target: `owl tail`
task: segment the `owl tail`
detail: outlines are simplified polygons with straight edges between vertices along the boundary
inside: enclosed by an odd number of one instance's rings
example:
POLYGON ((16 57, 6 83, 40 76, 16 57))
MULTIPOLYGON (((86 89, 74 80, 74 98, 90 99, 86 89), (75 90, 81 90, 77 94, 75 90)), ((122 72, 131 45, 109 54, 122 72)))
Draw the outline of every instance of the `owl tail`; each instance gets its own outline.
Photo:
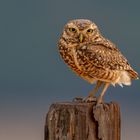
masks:
POLYGON ((129 76, 130 74, 131 79, 139 79, 139 77, 137 72, 133 70, 128 70, 129 76))

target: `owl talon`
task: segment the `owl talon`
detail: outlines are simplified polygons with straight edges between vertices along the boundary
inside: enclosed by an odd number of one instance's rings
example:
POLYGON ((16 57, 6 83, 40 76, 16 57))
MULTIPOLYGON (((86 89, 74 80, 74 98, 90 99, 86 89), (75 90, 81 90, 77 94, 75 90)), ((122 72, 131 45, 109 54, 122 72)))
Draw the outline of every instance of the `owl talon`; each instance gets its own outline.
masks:
POLYGON ((97 100, 97 104, 95 105, 99 105, 103 103, 103 99, 99 98, 97 100))
POLYGON ((76 102, 83 102, 83 98, 81 97, 76 97, 71 101, 76 102))
POLYGON ((97 100, 95 96, 93 97, 89 96, 85 98, 84 97, 83 102, 88 102, 86 103, 91 102, 96 102, 97 100))

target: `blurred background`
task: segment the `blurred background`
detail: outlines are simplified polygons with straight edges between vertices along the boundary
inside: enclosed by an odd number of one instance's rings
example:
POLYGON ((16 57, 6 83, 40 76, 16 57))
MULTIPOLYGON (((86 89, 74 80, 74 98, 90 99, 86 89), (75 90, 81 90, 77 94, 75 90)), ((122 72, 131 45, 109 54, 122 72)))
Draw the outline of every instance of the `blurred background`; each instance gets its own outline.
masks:
MULTIPOLYGON (((68 20, 80 18, 90 19, 96 23, 104 36, 113 41, 127 58, 134 69, 140 74, 140 34, 139 36, 140 29, 140 15, 139 17, 140 10, 139 6, 140 4, 140 0, 127 0, 119 1, 121 0, 114 1, 110 0, 106 1, 96 0, 35 0, 1 0, 0 3, 0 140, 43 140, 45 117, 51 103, 61 101, 70 101, 77 96, 87 96, 90 90, 93 89, 93 85, 89 84, 75 75, 64 63, 61 59, 58 52, 57 43, 63 28, 64 24, 66 24, 68 20)), ((139 90, 140 86, 140 82, 139 80, 133 81, 132 86, 122 88, 118 86, 115 88, 111 86, 105 95, 105 99, 107 102, 114 101, 118 102, 121 108, 122 126, 122 140, 126 140, 139 139, 140 135, 139 131, 140 129, 140 101, 139 103, 140 95, 139 90)))

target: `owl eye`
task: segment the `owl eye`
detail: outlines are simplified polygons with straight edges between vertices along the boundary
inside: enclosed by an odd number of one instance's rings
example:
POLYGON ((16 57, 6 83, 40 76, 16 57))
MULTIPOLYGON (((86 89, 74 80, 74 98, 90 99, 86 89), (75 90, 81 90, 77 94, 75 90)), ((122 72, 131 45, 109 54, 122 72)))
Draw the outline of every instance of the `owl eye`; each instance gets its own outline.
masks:
POLYGON ((93 29, 89 29, 88 28, 87 33, 91 33, 89 34, 93 33, 93 29))
POLYGON ((71 32, 75 32, 78 31, 74 28, 69 28, 69 31, 71 32))

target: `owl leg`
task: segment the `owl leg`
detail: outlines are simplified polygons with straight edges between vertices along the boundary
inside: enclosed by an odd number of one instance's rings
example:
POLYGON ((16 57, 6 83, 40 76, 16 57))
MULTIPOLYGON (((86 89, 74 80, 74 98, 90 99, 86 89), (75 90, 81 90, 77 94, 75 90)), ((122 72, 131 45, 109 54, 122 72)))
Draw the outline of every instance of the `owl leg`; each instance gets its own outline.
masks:
POLYGON ((103 99, 103 97, 106 91, 110 84, 111 83, 107 83, 107 81, 104 85, 103 89, 97 101, 97 105, 101 103, 102 103, 103 99))
POLYGON ((93 102, 97 101, 96 97, 94 96, 95 94, 101 86, 103 83, 102 81, 97 81, 95 88, 92 90, 88 96, 89 97, 84 98, 83 101, 86 102, 93 102))
POLYGON ((103 83, 102 81, 97 81, 95 88, 91 91, 88 97, 94 97, 94 96, 103 83))

